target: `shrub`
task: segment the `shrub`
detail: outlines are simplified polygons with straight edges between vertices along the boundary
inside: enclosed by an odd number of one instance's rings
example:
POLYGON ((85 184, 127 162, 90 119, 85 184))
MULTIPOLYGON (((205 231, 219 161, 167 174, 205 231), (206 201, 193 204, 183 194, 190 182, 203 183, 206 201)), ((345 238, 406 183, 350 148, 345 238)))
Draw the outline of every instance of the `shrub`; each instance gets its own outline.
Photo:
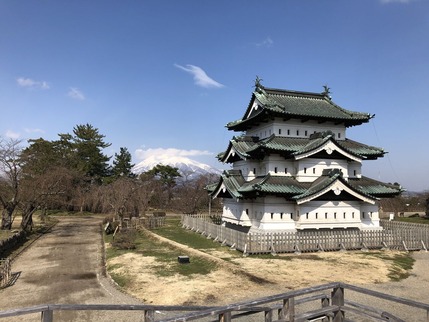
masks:
POLYGON ((137 232, 135 229, 121 229, 115 236, 112 242, 112 246, 118 249, 123 249, 127 250, 136 248, 136 244, 137 232))

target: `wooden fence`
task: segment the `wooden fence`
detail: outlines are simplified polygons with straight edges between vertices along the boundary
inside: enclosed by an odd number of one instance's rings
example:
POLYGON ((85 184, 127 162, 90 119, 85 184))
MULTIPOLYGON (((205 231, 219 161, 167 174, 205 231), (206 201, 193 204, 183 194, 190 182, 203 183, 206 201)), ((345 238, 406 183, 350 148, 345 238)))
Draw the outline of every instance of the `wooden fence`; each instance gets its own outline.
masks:
POLYGON ((54 312, 63 311, 98 311, 98 316, 104 310, 108 321, 108 311, 137 311, 140 315, 142 321, 148 322, 201 321, 221 321, 225 322, 238 321, 249 321, 249 315, 253 315, 253 321, 263 321, 267 322, 280 321, 296 322, 301 321, 332 321, 336 322, 351 321, 429 321, 429 305, 424 303, 406 299, 339 282, 336 282, 245 301, 222 306, 183 306, 139 305, 112 305, 98 304, 86 305, 74 304, 40 305, 31 307, 0 311, 0 319, 38 313, 40 314, 42 322, 54 322, 54 312))
POLYGON ((123 220, 123 226, 127 228, 133 228, 137 229, 143 227, 147 229, 152 229, 164 226, 165 224, 165 216, 145 216, 143 217, 133 217, 130 219, 127 218, 123 220))
POLYGON ((223 226, 212 223, 209 217, 185 215, 182 218, 182 225, 186 228, 202 234, 234 249, 241 251, 245 254, 281 253, 294 252, 298 253, 303 252, 350 250, 362 250, 387 248, 405 250, 426 250, 429 243, 429 225, 419 224, 413 224, 383 220, 381 222, 382 230, 306 230, 295 232, 249 233, 240 232, 223 226))

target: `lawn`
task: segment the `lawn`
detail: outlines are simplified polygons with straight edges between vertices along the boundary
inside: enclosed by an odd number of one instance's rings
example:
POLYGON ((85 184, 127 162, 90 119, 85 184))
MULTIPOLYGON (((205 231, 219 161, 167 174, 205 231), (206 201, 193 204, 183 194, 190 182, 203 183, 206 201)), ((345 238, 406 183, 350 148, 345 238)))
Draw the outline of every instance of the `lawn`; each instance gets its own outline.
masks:
POLYGON ((395 220, 403 222, 412 223, 425 224, 429 224, 429 218, 423 217, 396 217, 395 220))
MULTIPOLYGON (((160 276, 171 276, 176 274, 184 276, 189 276, 193 274, 208 274, 217 268, 211 261, 194 255, 189 263, 184 264, 178 262, 178 256, 182 255, 180 250, 169 244, 161 242, 153 237, 145 231, 139 232, 128 232, 130 236, 134 248, 126 249, 121 249, 117 247, 106 247, 106 259, 111 259, 126 253, 131 252, 154 258, 158 264, 162 264, 163 268, 156 273, 160 276)), ((157 233, 178 242, 192 246, 193 242, 200 247, 204 248, 203 244, 206 239, 194 233, 190 233, 178 226, 179 221, 169 219, 166 226, 155 231, 157 233)), ((105 235, 105 241, 108 245, 114 243, 113 235, 105 235)), ((125 283, 124 279, 120 276, 112 276, 120 285, 125 283)), ((116 268, 113 266, 108 266, 109 273, 116 268)), ((211 241, 211 247, 218 244, 211 241)), ((114 239, 121 238, 119 234, 114 239)))

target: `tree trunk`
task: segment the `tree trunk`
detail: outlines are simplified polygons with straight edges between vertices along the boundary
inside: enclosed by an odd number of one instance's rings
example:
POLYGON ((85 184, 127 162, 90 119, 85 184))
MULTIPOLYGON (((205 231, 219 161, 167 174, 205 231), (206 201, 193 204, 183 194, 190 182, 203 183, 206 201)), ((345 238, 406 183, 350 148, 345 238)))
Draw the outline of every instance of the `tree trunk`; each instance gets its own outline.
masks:
POLYGON ((26 206, 22 215, 21 229, 28 232, 31 232, 33 227, 33 215, 37 208, 32 204, 30 204, 26 206))
POLYGON ((12 202, 8 202, 2 206, 4 206, 4 208, 2 212, 2 218, 1 229, 4 230, 10 230, 12 229, 13 217, 13 213, 15 209, 16 205, 16 203, 12 202))

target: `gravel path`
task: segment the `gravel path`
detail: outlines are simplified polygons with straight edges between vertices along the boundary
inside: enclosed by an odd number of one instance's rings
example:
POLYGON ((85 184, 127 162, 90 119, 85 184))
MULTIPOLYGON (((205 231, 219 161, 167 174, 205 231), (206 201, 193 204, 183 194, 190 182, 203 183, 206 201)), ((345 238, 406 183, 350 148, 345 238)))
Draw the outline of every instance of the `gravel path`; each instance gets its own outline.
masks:
MULTIPOLYGON (((5 310, 33 306, 43 304, 143 304, 135 299, 117 290, 108 279, 102 275, 102 258, 101 219, 94 217, 59 217, 59 223, 53 228, 51 233, 44 235, 12 263, 12 272, 19 275, 13 286, 0 290, 0 309, 5 310)), ((123 320, 123 313, 112 312, 80 311, 66 311, 54 313, 54 321, 111 321, 142 321, 141 314, 130 313, 123 320)), ((10 318, 0 319, 0 321, 40 321, 40 315, 33 314, 31 315, 21 316, 15 319, 10 318)))
MULTIPOLYGON (((101 219, 96 217, 59 217, 59 223, 53 228, 52 232, 43 236, 13 262, 12 271, 19 276, 14 285, 0 291, 0 310, 5 310, 26 307, 43 304, 143 304, 134 298, 118 290, 107 277, 103 276, 102 258, 101 219)), ((402 281, 360 286, 384 293, 406 298, 429 304, 429 252, 416 252, 412 254, 416 260, 410 277, 402 281)), ((54 321, 144 321, 141 313, 133 312, 63 311, 54 313, 54 321)), ((427 321, 425 312, 394 304, 372 297, 366 297, 353 292, 346 291, 346 299, 355 300, 396 314, 406 321, 427 321)), ((13 318, 0 319, 0 321, 40 321, 40 313, 13 318)), ((249 317, 241 321, 262 320, 249 317)), ((363 318, 353 318, 353 321, 367 321, 363 318)), ((362 274, 372 274, 363 270, 362 274)))

